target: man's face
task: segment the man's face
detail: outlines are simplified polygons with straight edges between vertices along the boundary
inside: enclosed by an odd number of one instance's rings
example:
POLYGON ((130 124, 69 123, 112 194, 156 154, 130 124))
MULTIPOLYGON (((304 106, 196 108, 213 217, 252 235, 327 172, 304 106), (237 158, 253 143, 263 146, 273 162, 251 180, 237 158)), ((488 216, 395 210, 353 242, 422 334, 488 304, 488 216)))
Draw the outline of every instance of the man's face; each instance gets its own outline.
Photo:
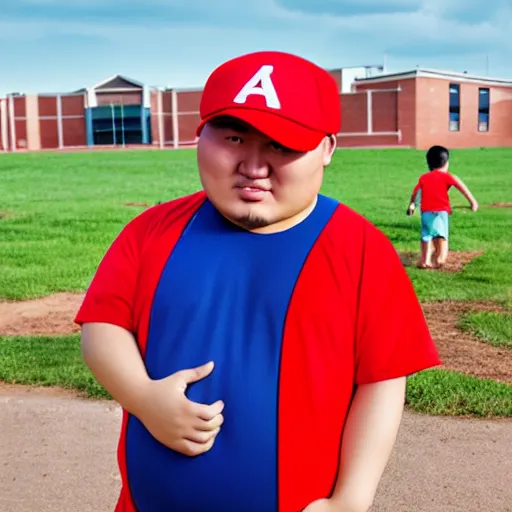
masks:
POLYGON ((245 123, 232 118, 220 118, 207 124, 203 129, 198 142, 198 164, 201 182, 210 200, 223 216, 245 229, 261 232, 272 232, 286 229, 301 221, 314 203, 321 187, 324 167, 330 164, 335 147, 335 138, 325 137, 317 148, 309 152, 299 152, 285 148, 245 123))

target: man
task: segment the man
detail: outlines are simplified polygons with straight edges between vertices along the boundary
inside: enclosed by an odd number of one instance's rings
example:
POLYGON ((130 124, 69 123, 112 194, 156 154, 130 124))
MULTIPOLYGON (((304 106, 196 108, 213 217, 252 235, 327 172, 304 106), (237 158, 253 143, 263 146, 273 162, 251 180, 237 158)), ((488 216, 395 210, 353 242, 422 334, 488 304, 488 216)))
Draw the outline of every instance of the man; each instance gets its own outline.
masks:
POLYGON ((208 79, 202 96, 197 157, 203 191, 150 208, 128 223, 105 255, 76 319, 82 326, 83 357, 98 380, 125 409, 118 452, 123 485, 116 511, 286 512, 365 511, 370 507, 397 434, 404 403, 405 376, 440 363, 411 284, 390 241, 365 219, 337 201, 319 194, 325 167, 330 164, 340 126, 340 101, 337 85, 328 72, 301 58, 280 52, 258 52, 233 59, 218 67, 208 79))

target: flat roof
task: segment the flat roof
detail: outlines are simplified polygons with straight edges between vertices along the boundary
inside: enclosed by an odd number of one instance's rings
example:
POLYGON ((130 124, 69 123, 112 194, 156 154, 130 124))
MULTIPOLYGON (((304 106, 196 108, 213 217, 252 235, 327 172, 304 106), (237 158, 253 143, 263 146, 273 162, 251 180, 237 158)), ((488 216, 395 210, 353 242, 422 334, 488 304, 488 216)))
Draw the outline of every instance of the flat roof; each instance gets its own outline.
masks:
POLYGON ((386 74, 365 78, 356 78, 355 83, 375 83, 414 78, 434 78, 448 80, 455 80, 461 82, 471 82, 486 83, 491 85, 512 87, 512 79, 497 78, 466 73, 454 72, 434 69, 418 68, 413 70, 401 72, 386 74))

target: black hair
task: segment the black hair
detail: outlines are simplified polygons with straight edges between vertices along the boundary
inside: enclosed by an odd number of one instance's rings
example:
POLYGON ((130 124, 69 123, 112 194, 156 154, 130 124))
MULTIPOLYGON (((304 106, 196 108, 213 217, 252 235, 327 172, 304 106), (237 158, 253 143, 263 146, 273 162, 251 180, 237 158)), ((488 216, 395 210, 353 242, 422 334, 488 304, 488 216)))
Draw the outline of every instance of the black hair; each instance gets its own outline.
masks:
POLYGON ((426 154, 426 158, 427 164, 430 170, 438 169, 444 166, 449 160, 449 150, 442 146, 436 145, 431 147, 430 147, 426 154))

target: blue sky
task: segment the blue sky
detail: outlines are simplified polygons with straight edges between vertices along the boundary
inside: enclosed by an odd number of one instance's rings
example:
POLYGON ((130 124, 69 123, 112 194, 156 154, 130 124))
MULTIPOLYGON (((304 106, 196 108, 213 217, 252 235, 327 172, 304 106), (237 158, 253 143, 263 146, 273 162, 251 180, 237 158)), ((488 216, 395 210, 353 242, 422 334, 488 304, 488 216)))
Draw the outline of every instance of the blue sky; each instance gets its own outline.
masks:
POLYGON ((0 48, 1 54, 0 93, 64 92, 95 84, 115 74, 121 74, 151 85, 182 87, 202 86, 211 70, 224 60, 246 52, 265 49, 273 49, 297 53, 329 68, 383 63, 385 53, 389 72, 406 70, 417 66, 481 74, 486 74, 486 58, 489 57, 489 75, 512 78, 512 4, 509 0, 340 0, 144 0, 57 0, 3 0, 0 21, 0 48))

